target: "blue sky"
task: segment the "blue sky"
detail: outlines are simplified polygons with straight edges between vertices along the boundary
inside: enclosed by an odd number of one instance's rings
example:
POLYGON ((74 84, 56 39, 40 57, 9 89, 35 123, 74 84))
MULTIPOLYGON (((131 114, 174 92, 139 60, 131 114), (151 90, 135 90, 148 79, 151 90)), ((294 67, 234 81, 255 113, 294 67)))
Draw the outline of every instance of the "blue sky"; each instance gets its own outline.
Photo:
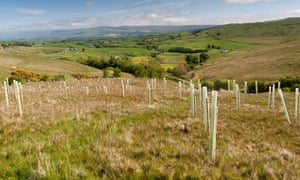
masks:
POLYGON ((288 17, 300 17, 300 0, 139 0, 129 0, 125 1, 119 0, 29 0, 0 0, 0 31, 40 30, 74 29, 101 26, 145 25, 186 25, 195 24, 199 25, 253 22, 280 19, 288 17))

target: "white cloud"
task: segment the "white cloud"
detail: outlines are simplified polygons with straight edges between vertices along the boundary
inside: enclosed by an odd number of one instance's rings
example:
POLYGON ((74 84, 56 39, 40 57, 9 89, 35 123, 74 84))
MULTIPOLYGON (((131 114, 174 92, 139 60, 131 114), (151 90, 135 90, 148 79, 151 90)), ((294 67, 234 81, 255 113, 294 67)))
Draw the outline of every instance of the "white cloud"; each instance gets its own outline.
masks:
POLYGON ((299 17, 300 15, 300 9, 293 9, 295 10, 290 10, 284 13, 286 16, 293 17, 299 17))
POLYGON ((92 1, 87 1, 84 3, 88 6, 90 6, 94 5, 94 2, 92 1))
POLYGON ((121 10, 111 11, 104 14, 117 14, 117 16, 111 16, 107 17, 103 16, 92 16, 86 17, 82 16, 79 18, 70 18, 54 20, 43 20, 43 21, 36 16, 29 16, 30 19, 24 19, 8 23, 0 29, 4 29, 3 27, 7 29, 16 30, 50 30, 71 29, 88 28, 100 26, 128 26, 151 25, 217 25, 235 23, 241 23, 258 22, 282 19, 289 17, 300 17, 300 9, 296 9, 274 13, 247 14, 243 15, 235 15, 231 16, 217 15, 208 17, 204 16, 200 18, 201 17, 192 17, 191 14, 186 14, 186 12, 178 10, 174 11, 174 7, 170 7, 166 8, 159 8, 154 10, 142 11, 130 14, 127 14, 128 9, 121 10))
POLYGON ((30 9, 22 8, 18 8, 15 10, 19 13, 33 15, 39 15, 45 13, 46 11, 38 9, 30 9))
POLYGON ((224 0, 225 3, 236 3, 245 4, 249 3, 264 2, 272 2, 277 0, 224 0))

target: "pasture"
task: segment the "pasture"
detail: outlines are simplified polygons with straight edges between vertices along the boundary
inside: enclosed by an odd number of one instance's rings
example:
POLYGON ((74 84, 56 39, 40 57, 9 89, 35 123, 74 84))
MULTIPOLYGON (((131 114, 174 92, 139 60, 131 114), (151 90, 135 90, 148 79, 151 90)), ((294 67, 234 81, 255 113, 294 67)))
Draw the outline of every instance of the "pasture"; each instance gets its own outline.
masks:
MULTIPOLYGON (((163 80, 139 79, 91 79, 87 80, 70 80, 65 82, 27 83, 22 86, 22 103, 23 115, 20 116, 14 88, 10 85, 9 92, 9 107, 5 102, 3 89, 1 89, 0 110, 0 179, 75 179, 79 178, 88 179, 102 178, 107 179, 124 179, 128 178, 137 179, 143 178, 148 179, 196 179, 297 179, 300 175, 300 119, 294 117, 295 107, 295 94, 291 92, 284 92, 285 100, 292 120, 291 124, 287 123, 277 91, 273 108, 268 111, 268 93, 240 95, 241 105, 237 109, 235 96, 233 92, 222 90, 218 91, 218 101, 216 153, 216 160, 211 160, 209 156, 209 133, 205 130, 203 120, 203 109, 199 102, 198 89, 195 89, 196 116, 192 118, 189 87, 187 83, 182 85, 181 92, 177 82, 168 81, 165 87, 163 80), (147 80, 151 88, 150 104, 147 88, 147 80)), ((211 96, 211 90, 208 94, 210 102, 211 96)))

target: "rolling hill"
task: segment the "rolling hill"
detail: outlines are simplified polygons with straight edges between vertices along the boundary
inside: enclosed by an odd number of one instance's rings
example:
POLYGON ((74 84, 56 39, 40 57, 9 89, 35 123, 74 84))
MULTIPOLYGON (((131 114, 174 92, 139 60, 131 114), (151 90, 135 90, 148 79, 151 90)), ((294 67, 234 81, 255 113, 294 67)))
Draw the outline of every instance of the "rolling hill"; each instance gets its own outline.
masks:
POLYGON ((287 76, 299 75, 300 65, 300 18, 290 18, 285 20, 259 23, 228 25, 211 29, 207 31, 201 32, 209 36, 214 36, 216 43, 222 46, 222 42, 226 41, 230 41, 238 43, 244 43, 250 46, 249 47, 242 49, 229 48, 230 53, 224 54, 217 52, 211 52, 212 58, 197 71, 200 78, 211 79, 234 78, 239 80, 256 79, 260 79, 275 80, 287 76))
POLYGON ((9 75, 11 71, 11 67, 15 67, 26 70, 41 74, 41 75, 45 74, 50 75, 64 75, 67 77, 71 75, 72 74, 78 74, 83 73, 89 75, 102 76, 102 71, 88 66, 83 65, 79 63, 71 61, 59 60, 52 60, 43 58, 33 57, 20 56, 16 55, 2 54, 0 52, 0 78, 3 79, 9 76, 9 75))
POLYGON ((175 26, 170 26, 164 25, 166 26, 128 26, 112 27, 106 26, 91 28, 81 29, 63 30, 41 31, 16 32, 3 33, 0 35, 0 39, 5 40, 52 40, 73 39, 82 39, 101 38, 120 37, 139 36, 154 35, 170 33, 186 31, 192 31, 214 27, 211 25, 197 25, 175 26))

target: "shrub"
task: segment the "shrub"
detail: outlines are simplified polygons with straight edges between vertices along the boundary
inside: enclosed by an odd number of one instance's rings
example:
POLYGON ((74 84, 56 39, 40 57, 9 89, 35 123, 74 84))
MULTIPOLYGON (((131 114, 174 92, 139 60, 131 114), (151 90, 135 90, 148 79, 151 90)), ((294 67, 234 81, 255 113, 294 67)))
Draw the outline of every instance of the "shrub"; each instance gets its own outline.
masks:
POLYGON ((72 74, 72 77, 76 79, 85 79, 98 78, 95 76, 91 76, 84 74, 72 74))
POLYGON ((220 79, 222 80, 218 80, 214 81, 214 89, 218 90, 223 89, 228 89, 228 80, 226 79, 220 79))
POLYGON ((15 80, 19 82, 24 83, 24 79, 20 78, 22 77, 14 76, 10 76, 8 79, 9 85, 13 84, 14 79, 15 80))
POLYGON ((281 89, 283 90, 281 91, 290 92, 291 92, 291 88, 287 87, 285 87, 281 89))
POLYGON ((45 74, 46 75, 42 75, 40 80, 46 82, 50 81, 51 79, 51 77, 49 75, 45 74))
POLYGON ((118 68, 121 72, 125 72, 130 73, 137 77, 156 77, 160 78, 164 76, 165 72, 163 68, 161 68, 159 64, 155 63, 143 64, 135 64, 130 61, 111 58, 107 61, 102 59, 103 60, 92 59, 94 58, 90 58, 86 61, 81 63, 100 69, 105 69, 110 67, 115 68, 113 69, 118 68))
POLYGON ((103 71, 103 78, 107 78, 108 76, 108 71, 109 70, 105 69, 103 71))
POLYGON ((196 49, 194 50, 190 48, 182 47, 175 47, 168 49, 168 52, 172 52, 185 53, 194 53, 207 52, 207 50, 196 49))
MULTIPOLYGON (((258 91, 261 92, 268 92, 269 90, 269 86, 272 86, 272 82, 268 82, 264 81, 260 80, 262 81, 258 81, 258 91)), ((254 93, 256 92, 255 85, 255 81, 249 81, 248 84, 248 92, 250 93, 254 93)))
POLYGON ((55 81, 65 81, 65 79, 64 75, 56 75, 54 76, 53 76, 52 80, 55 81))
POLYGON ((117 66, 115 69, 114 67, 113 73, 113 77, 121 77, 121 71, 117 66))
POLYGON ((178 64, 176 67, 171 70, 171 74, 178 77, 186 76, 188 74, 188 70, 187 70, 186 66, 185 66, 182 64, 178 64))
POLYGON ((197 57, 193 55, 187 54, 185 58, 186 63, 189 64, 198 64, 198 58, 197 57))
POLYGON ((11 74, 11 75, 19 77, 27 81, 40 81, 40 79, 41 79, 39 74, 29 71, 18 69, 14 69, 11 74))
POLYGON ((299 89, 300 80, 300 76, 294 76, 296 77, 288 76, 285 78, 281 78, 280 80, 281 84, 281 88, 282 88, 288 87, 289 88, 293 91, 298 87, 299 89))
POLYGON ((207 88, 211 90, 214 89, 215 86, 214 81, 207 80, 209 81, 200 81, 202 82, 202 86, 206 86, 207 88))

